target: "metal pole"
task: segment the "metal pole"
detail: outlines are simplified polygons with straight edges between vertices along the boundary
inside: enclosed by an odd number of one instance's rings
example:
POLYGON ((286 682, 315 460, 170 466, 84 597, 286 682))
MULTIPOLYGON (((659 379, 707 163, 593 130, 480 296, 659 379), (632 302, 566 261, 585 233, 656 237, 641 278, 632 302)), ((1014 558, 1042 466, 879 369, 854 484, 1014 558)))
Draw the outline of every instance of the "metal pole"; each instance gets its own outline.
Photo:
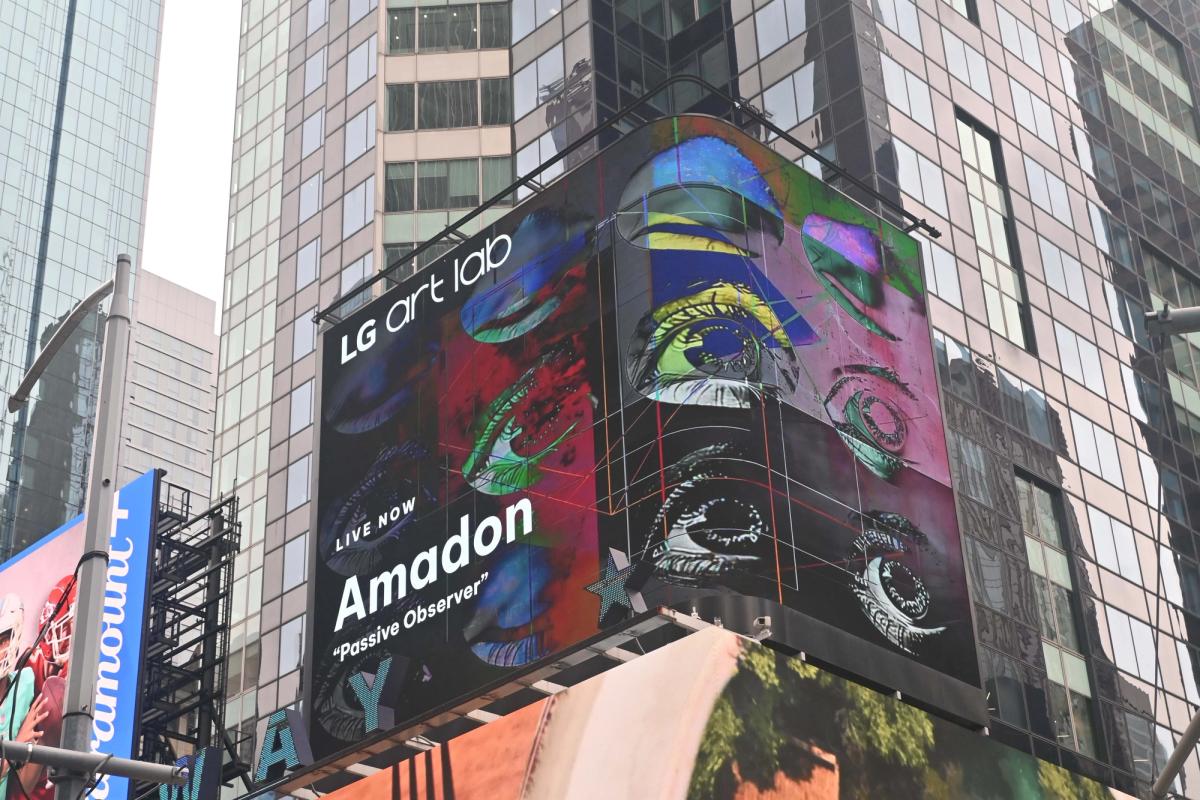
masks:
POLYGON ((0 757, 15 765, 34 763, 62 770, 75 769, 87 774, 98 773, 120 776, 143 782, 178 785, 185 783, 190 771, 185 767, 164 765, 121 758, 99 753, 84 753, 57 748, 0 739, 0 757))
POLYGON ((1185 761, 1191 754, 1200 739, 1200 708, 1192 718, 1175 749, 1168 759, 1161 773, 1152 786, 1152 797, 1156 800, 1167 796, 1171 786, 1183 766, 1185 761))
POLYGON ((218 668, 217 657, 217 632, 220 622, 221 573, 219 568, 225 547, 224 529, 225 521, 223 512, 219 511, 213 515, 210 529, 213 533, 206 584, 204 634, 201 660, 203 671, 200 683, 200 705, 198 711, 197 750, 211 745, 211 732, 214 716, 213 711, 215 704, 224 701, 214 695, 218 668))
MULTIPOLYGON (((114 522, 114 500, 121 413, 125 388, 130 318, 130 256, 122 254, 117 257, 114 291, 104 330, 103 353, 85 511, 85 536, 84 555, 79 567, 78 594, 75 625, 65 697, 61 743, 63 749, 90 753, 94 703, 99 661, 99 650, 110 538, 114 522)), ((56 800, 78 800, 91 776, 87 770, 73 766, 55 774, 56 800)))

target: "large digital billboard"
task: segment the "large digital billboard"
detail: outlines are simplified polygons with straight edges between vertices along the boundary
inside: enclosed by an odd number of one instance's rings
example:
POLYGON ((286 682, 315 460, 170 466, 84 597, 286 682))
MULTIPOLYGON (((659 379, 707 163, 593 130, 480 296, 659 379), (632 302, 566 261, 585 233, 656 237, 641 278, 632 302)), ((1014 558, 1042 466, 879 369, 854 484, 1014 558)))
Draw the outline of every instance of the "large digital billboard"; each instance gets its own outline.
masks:
POLYGON ((872 800, 876 798, 1019 798, 1023 800, 1134 800, 1131 796, 962 728, 894 699, 720 629, 709 628, 514 712, 325 796, 326 800, 562 800, 767 800, 872 800))
MULTIPOLYGON (((85 519, 80 515, 0 565, 0 697, 0 738, 50 746, 59 746, 66 680, 69 670, 78 591, 74 570, 84 552, 85 519)), ((141 656, 159 473, 151 471, 117 490, 112 521, 91 742, 94 751, 132 759, 137 729, 141 656)), ((44 767, 28 763, 14 771, 6 764, 0 782, 0 796, 50 800, 55 792, 44 767)), ((90 798, 118 800, 129 796, 129 780, 115 776, 99 776, 90 798)))
POLYGON ((688 607, 697 599, 727 592, 763 598, 963 684, 979 683, 917 243, 760 143, 714 118, 682 115, 635 130, 431 266, 326 331, 323 337, 317 516, 313 545, 306 712, 314 757, 328 755, 385 726, 363 706, 381 703, 397 725, 550 657, 650 606, 688 607))

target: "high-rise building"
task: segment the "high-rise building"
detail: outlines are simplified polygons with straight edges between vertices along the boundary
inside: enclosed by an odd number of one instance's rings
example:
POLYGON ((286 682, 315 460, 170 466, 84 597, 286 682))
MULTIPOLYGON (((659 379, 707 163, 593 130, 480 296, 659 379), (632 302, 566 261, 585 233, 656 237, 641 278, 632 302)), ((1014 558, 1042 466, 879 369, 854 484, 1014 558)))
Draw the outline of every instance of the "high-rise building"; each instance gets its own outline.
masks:
POLYGON ((130 335, 127 389, 123 408, 118 482, 119 486, 155 467, 166 470, 166 481, 190 491, 192 509, 203 510, 211 488, 212 442, 215 402, 215 366, 218 345, 215 302, 144 269, 137 275, 130 335))
MULTIPOLYGON (((0 181, 0 395, 11 393, 54 328, 80 298, 112 275, 118 252, 132 253, 136 265, 141 238, 161 14, 160 0, 122 0, 112 3, 49 3, 38 0, 15 0, 0 7, 0 181)), ((26 410, 0 418, 0 556, 13 553, 82 511, 92 435, 100 346, 101 313, 85 322, 49 367, 26 410)))
MULTIPOLYGON (((1148 340, 1140 316, 1150 307, 1199 305, 1200 138, 1191 81, 1200 67, 1200 17, 1194 4, 1122 0, 768 0, 620 3, 548 0, 434 5, 368 0, 295 0, 257 18, 263 3, 246 3, 223 343, 215 473, 218 487, 246 492, 250 546, 240 558, 228 719, 261 740, 267 714, 297 702, 306 622, 315 364, 313 315, 385 265, 407 275, 407 251, 504 186, 513 169, 523 175, 672 75, 692 74, 763 111, 769 121, 938 229, 938 239, 920 232, 954 480, 992 736, 1015 748, 1129 791, 1145 793, 1200 703, 1200 438, 1200 337, 1148 340)), ((632 118, 688 111, 730 116, 728 105, 692 84, 677 84, 632 118)), ((752 132, 887 219, 888 207, 760 125, 752 132)), ((1185 797, 1200 797, 1200 762, 1193 753, 1174 787, 1185 797)))

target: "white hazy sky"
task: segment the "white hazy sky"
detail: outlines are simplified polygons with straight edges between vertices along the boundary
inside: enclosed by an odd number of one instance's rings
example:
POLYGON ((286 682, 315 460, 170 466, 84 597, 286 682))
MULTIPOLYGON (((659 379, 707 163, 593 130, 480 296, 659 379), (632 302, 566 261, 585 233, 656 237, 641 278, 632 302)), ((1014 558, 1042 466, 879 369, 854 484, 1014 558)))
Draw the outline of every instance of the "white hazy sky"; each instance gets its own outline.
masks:
POLYGON ((142 267, 220 302, 224 268, 241 0, 165 0, 152 147, 142 267))

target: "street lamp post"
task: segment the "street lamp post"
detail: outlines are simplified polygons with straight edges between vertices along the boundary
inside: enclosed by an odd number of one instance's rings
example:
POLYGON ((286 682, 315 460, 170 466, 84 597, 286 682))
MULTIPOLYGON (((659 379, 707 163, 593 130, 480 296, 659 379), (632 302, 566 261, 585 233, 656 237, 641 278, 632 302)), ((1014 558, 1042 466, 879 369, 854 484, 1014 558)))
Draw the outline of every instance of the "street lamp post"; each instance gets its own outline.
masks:
POLYGON ((92 292, 73 309, 41 351, 8 402, 10 414, 25 405, 45 368, 86 316, 111 292, 113 298, 104 326, 103 351, 85 511, 84 553, 79 563, 75 626, 63 706, 61 749, 0 741, 0 753, 11 759, 46 764, 55 770, 56 800, 79 800, 94 773, 121 774, 158 782, 181 783, 187 773, 175 767, 91 755, 91 738, 110 538, 114 519, 114 502, 122 400, 125 389, 130 320, 130 256, 123 254, 118 255, 115 276, 92 292))

